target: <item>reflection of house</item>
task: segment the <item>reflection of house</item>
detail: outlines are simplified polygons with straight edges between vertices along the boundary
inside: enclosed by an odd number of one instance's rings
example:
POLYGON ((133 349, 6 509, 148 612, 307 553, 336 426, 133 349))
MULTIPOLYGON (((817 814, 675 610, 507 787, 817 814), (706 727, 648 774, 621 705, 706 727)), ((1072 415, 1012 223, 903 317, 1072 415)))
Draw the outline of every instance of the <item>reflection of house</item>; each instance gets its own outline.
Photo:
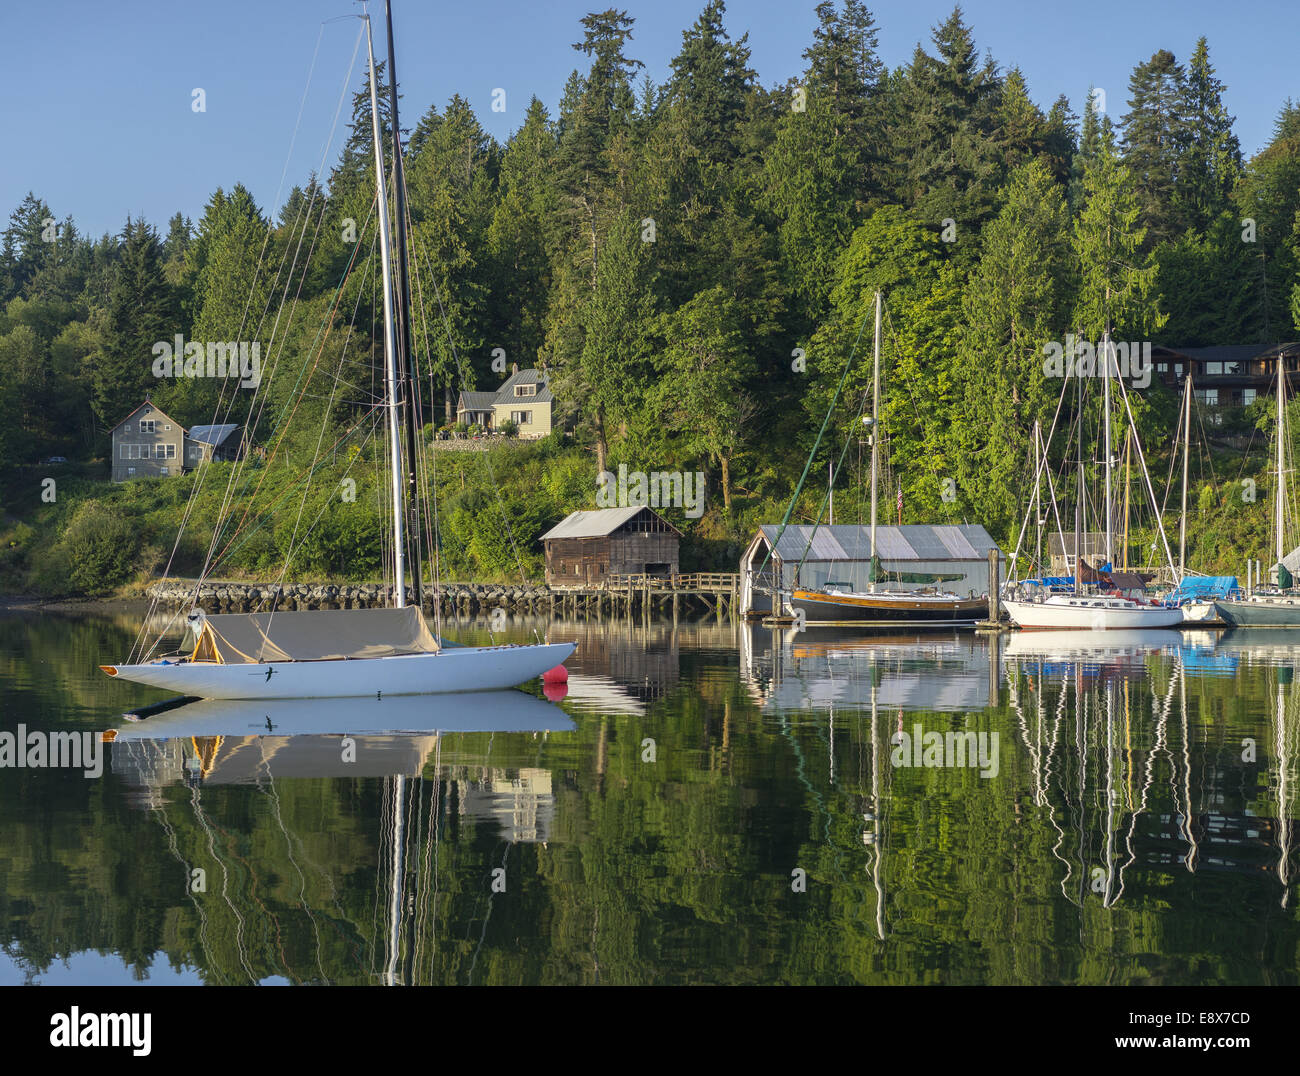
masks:
POLYGON ((481 392, 465 391, 460 394, 457 409, 457 421, 499 431, 507 421, 515 423, 520 439, 542 438, 551 432, 554 397, 550 389, 547 375, 535 369, 516 370, 508 380, 495 392, 481 392))
POLYGON ((552 789, 552 776, 549 770, 529 767, 519 769, 513 778, 505 770, 494 768, 485 772, 482 780, 474 781, 456 774, 456 779, 465 781, 460 790, 460 814, 497 822, 503 838, 512 843, 547 841, 554 815, 555 801, 552 789))
POLYGON ((212 460, 234 460, 238 458, 241 444, 241 428, 237 425, 197 426, 188 432, 147 399, 112 429, 111 478, 115 483, 141 477, 173 476, 212 460))
POLYGON ((570 586, 599 584, 612 574, 643 574, 665 576, 678 573, 680 532, 650 508, 642 506, 573 512, 563 521, 541 536, 546 558, 546 581, 548 585, 570 586))

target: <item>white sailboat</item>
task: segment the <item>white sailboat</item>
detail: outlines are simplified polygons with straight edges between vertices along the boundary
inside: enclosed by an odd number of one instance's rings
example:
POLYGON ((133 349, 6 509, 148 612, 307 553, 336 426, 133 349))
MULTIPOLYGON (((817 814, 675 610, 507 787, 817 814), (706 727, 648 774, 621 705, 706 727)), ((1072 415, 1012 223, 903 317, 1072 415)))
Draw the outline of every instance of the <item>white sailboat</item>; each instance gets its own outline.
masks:
MULTIPOLYGON (((393 525, 393 609, 289 611, 243 614, 191 615, 197 638, 189 656, 100 667, 109 676, 207 699, 358 698, 501 690, 527 682, 562 664, 576 649, 575 643, 447 647, 429 630, 418 605, 407 608, 404 572, 406 549, 402 423, 399 413, 393 264, 372 33, 368 15, 362 15, 366 27, 383 291, 385 368, 393 525)), ((395 90, 391 96, 395 177, 400 190, 400 145, 395 90)), ((398 274, 405 275, 405 257, 398 257, 398 274)))
MULTIPOLYGON (((1184 609, 1117 592, 1087 594, 1083 588, 1083 567, 1082 518, 1084 487, 1082 377, 1076 370, 1078 385, 1078 485, 1076 496, 1072 593, 1061 593, 1039 588, 1028 588, 1039 593, 1003 598, 1002 604, 1014 624, 1023 629, 1056 629, 1124 630, 1170 628, 1184 621, 1184 609)), ((1104 407, 1105 529, 1107 563, 1113 562, 1110 546, 1112 529, 1111 494, 1110 378, 1113 370, 1117 373, 1114 349, 1107 332, 1100 348, 1104 370, 1105 402, 1104 407)), ((1147 489, 1167 559, 1173 564, 1142 451, 1122 380, 1118 379, 1147 489)), ((1036 464, 1035 491, 1046 467, 1047 455, 1045 450, 1036 464)), ((1016 563, 1029 523, 1027 514, 1012 562, 1016 563)), ((1036 495, 1029 509, 1037 513, 1036 495)))

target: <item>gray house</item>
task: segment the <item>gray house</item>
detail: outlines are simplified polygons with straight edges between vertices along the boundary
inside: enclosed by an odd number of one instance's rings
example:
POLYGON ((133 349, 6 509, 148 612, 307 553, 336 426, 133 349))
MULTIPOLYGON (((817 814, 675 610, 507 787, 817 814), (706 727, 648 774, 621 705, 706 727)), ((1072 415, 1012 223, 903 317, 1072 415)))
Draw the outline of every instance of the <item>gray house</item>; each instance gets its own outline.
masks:
POLYGON ((241 428, 237 425, 196 426, 189 432, 148 399, 122 420, 112 431, 111 480, 117 482, 143 477, 164 477, 178 475, 210 460, 238 460, 241 446, 241 428))
POLYGON ((548 376, 542 371, 531 369, 515 369, 510 378, 495 392, 462 392, 458 400, 457 420, 469 424, 476 424, 486 429, 499 429, 506 421, 514 421, 521 439, 534 439, 547 436, 551 432, 554 397, 550 389, 548 376))

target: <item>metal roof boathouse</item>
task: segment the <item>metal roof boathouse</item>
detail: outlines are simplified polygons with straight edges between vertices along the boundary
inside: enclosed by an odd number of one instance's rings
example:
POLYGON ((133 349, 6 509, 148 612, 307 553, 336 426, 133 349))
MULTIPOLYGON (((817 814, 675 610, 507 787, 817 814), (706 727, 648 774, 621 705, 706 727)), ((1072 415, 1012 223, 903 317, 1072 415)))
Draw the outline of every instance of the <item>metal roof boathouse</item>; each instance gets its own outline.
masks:
MULTIPOLYGON (((770 592, 774 585, 787 592, 795 585, 817 589, 832 582, 860 592, 870 587, 871 528, 855 525, 819 526, 789 525, 782 534, 780 525, 763 525, 744 552, 740 563, 742 615, 770 613, 770 592)), ((988 554, 999 548, 985 529, 977 524, 876 526, 876 553, 890 581, 878 585, 895 590, 923 590, 928 587, 951 592, 961 597, 979 597, 989 592, 988 554), (909 582, 907 575, 936 576, 942 581, 931 583, 909 582)), ((1006 555, 1000 551, 1001 570, 1005 572, 1006 555)))

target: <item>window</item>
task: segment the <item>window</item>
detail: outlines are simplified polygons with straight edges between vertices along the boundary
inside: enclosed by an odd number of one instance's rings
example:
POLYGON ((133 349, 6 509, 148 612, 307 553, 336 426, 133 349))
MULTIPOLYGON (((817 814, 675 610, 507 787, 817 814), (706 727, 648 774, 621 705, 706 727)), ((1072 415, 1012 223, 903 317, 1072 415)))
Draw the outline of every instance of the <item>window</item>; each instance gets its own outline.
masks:
POLYGON ((123 432, 131 432, 131 424, 128 423, 123 426, 123 432))
POLYGON ((166 446, 167 450, 166 458, 171 459, 176 457, 176 444, 169 444, 166 446))
POLYGON ((127 467, 127 473, 128 477, 136 475, 136 469, 133 467, 127 467))
POLYGON ((521 384, 515 386, 515 397, 530 397, 536 395, 536 390, 537 386, 534 384, 521 384))
POLYGON ((128 446, 124 444, 119 446, 120 452, 119 459, 125 459, 129 458, 127 450, 128 450, 128 446))
POLYGON ((1157 363, 1157 373, 1164 374, 1168 373, 1168 366, 1169 364, 1165 362, 1157 363))
POLYGON ((165 424, 164 426, 164 430, 169 432, 173 429, 172 428, 171 424, 165 424))
POLYGON ((531 411, 512 411, 510 419, 518 425, 532 424, 531 411))
POLYGON ((156 432, 156 420, 148 419, 150 420, 141 420, 140 425, 140 432, 145 433, 152 433, 156 432))
POLYGON ((1222 375, 1224 372, 1224 363, 1220 362, 1208 362, 1204 364, 1204 375, 1222 375))
POLYGON ((1254 403, 1256 399, 1256 390, 1252 388, 1246 388, 1242 390, 1242 406, 1248 406, 1254 403))
POLYGON ((169 470, 167 466, 160 467, 160 474, 166 477, 169 473, 169 470))

